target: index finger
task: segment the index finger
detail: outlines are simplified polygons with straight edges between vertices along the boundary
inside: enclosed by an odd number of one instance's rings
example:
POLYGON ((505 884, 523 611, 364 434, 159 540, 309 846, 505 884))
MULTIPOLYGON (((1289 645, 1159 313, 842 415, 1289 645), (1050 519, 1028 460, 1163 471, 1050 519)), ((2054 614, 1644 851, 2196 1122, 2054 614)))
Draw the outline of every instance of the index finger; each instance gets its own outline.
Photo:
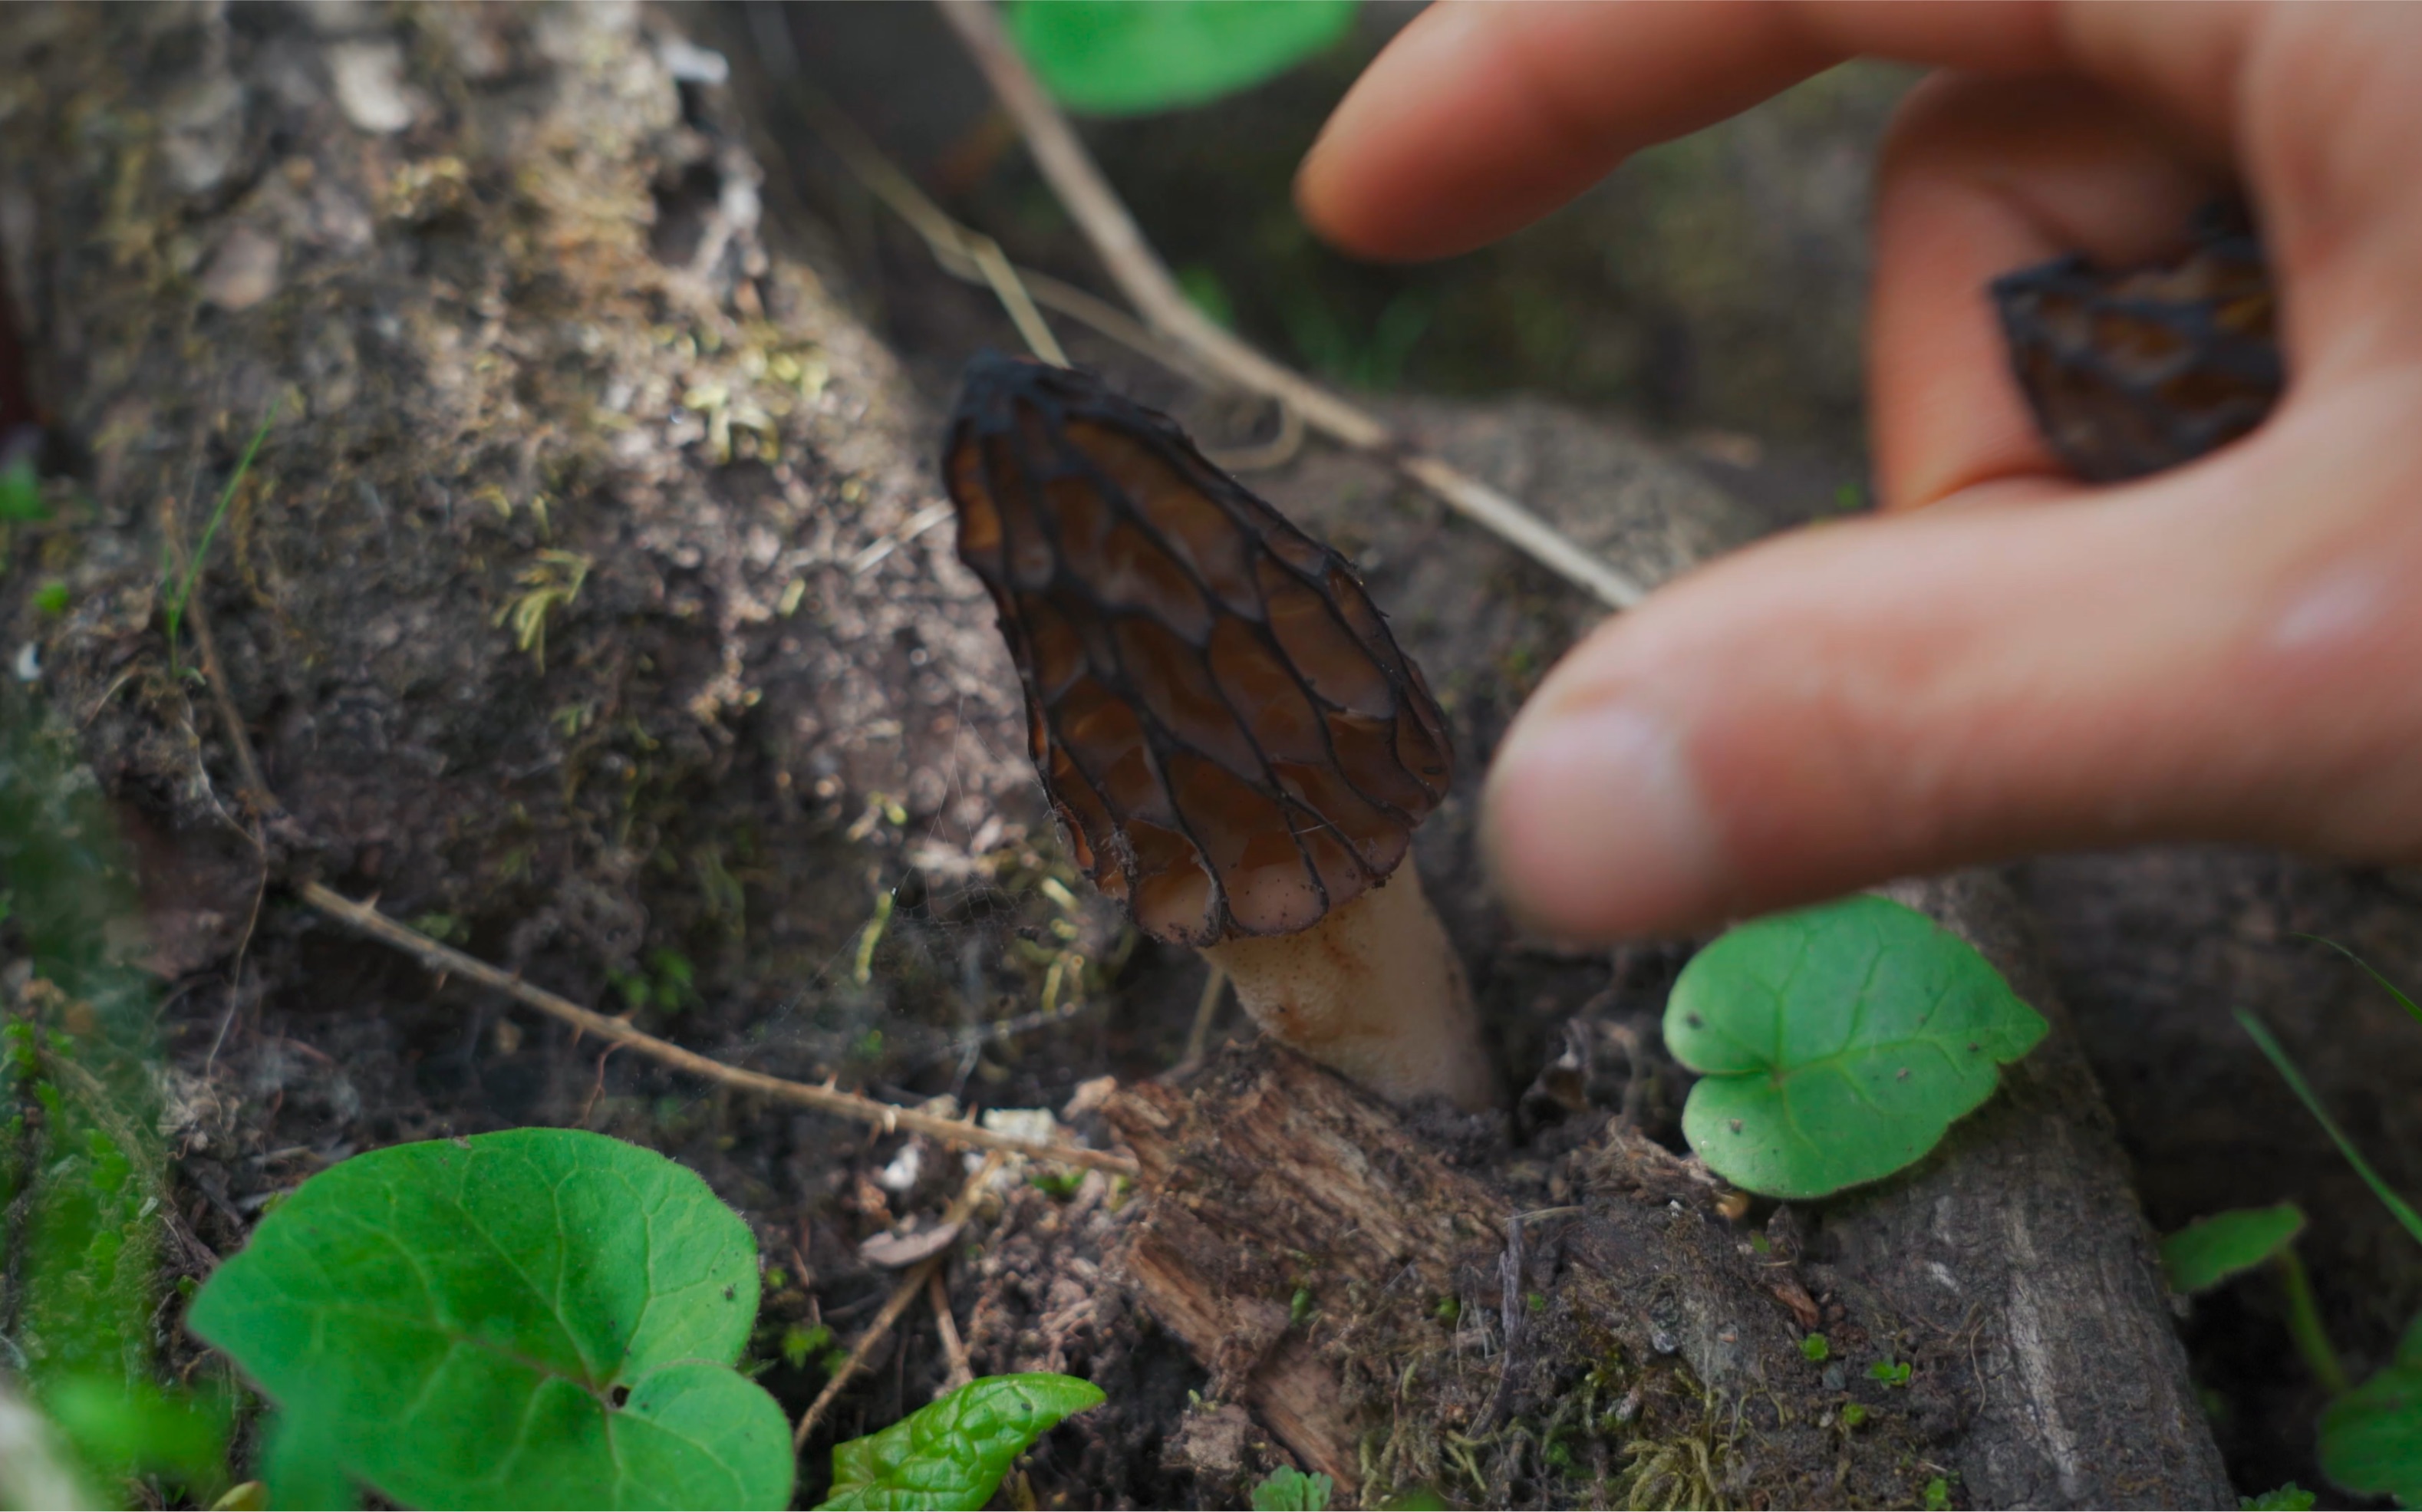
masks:
POLYGON ((2067 63, 2053 8, 2037 0, 1993 0, 1939 8, 1855 0, 1805 4, 1763 0, 1725 4, 1461 4, 1447 0, 1421 15, 1382 52, 1340 104, 1298 174, 1298 202, 1316 231, 1346 250, 1368 257, 1423 259, 1467 251, 1525 225, 1577 195, 1636 150, 1711 124, 1852 55, 1866 54, 1996 72, 2049 71, 2067 63))

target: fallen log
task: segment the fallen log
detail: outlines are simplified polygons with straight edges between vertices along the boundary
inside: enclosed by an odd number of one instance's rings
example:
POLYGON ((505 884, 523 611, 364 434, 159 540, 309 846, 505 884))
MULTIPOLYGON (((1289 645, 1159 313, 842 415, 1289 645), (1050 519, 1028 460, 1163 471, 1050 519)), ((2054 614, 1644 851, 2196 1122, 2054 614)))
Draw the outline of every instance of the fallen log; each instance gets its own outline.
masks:
POLYGON ((1368 1504, 1423 1485, 1484 1504, 1922 1504, 1942 1494, 1970 1505, 2214 1506, 2233 1496, 2189 1387, 2154 1254, 2099 1095, 2000 882, 1973 874, 1897 890, 1984 951, 2056 1027, 2043 1049, 2006 1073, 2005 1090, 1911 1171, 1828 1203, 1775 1209, 1760 1227, 1735 1220, 1748 1206, 1699 1166, 1612 1121, 1563 1161, 1569 1203, 1525 1214, 1510 1193, 1345 1082, 1276 1047, 1231 1050, 1191 1093, 1154 1084, 1124 1090, 1106 1110, 1140 1162, 1143 1201, 1128 1223, 1118 1268, 1141 1303, 1211 1371, 1211 1395, 1247 1405, 1302 1461, 1368 1504))

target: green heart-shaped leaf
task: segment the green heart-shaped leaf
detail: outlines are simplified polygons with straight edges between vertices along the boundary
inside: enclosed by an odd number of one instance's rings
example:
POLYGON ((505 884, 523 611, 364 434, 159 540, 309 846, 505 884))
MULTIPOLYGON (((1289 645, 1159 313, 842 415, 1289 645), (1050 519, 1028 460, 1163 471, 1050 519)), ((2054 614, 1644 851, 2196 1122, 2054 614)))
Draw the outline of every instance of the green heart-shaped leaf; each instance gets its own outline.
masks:
POLYGON ((1065 1418, 1099 1404, 1105 1394, 1089 1382, 1066 1376, 1036 1373, 977 1378, 877 1433, 834 1446, 833 1486, 819 1512, 828 1509, 886 1509, 889 1512, 931 1512, 984 1506, 1013 1461, 1041 1435, 1065 1418))
POLYGON ((187 1315, 191 1331, 227 1352, 283 1411, 271 1468, 293 1467, 283 1495, 325 1496, 330 1466, 412 1506, 781 1507, 794 1478, 786 1423, 771 1396, 732 1371, 754 1321, 760 1290, 751 1232, 695 1174, 651 1151, 580 1130, 524 1129, 389 1148, 354 1158, 309 1180, 262 1221, 245 1250, 213 1274, 187 1315))
POLYGON ((2027 1054, 2049 1027, 1972 947, 1922 914, 1882 898, 1864 895, 1758 921, 1732 929, 1692 959, 1673 988, 1664 1019, 1666 1043, 1679 1061, 1701 1075, 1684 1107, 1684 1135, 1711 1169, 1747 1190, 1793 1199, 1814 1198, 1887 1175, 1923 1158, 1956 1119, 1984 1103, 1997 1085, 1999 1065, 2027 1054))

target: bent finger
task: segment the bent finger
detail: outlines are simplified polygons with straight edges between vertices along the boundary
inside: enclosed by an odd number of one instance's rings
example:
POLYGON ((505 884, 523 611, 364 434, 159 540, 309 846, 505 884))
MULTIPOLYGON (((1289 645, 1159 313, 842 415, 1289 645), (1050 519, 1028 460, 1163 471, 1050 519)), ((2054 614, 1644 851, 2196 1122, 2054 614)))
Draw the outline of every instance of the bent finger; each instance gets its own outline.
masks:
POLYGON ((2422 852, 2422 604, 2400 587, 2422 575, 2422 520, 2397 504, 2422 486, 2422 452, 2407 435, 2416 394, 2347 394, 2304 407, 2206 467, 2040 509, 2028 483, 1989 485, 1970 507, 1825 527, 1753 549, 1675 586, 1596 633, 1560 666, 1509 732, 1491 774, 1484 835, 1509 903, 1545 931, 1571 939, 1676 931, 1914 874, 2027 852, 2185 836, 2267 841, 2375 860, 2422 852), (2279 496, 2313 501, 2297 512, 2267 508, 2279 496))
POLYGON ((2033 0, 1988 0, 1951 8, 1745 0, 1745 4, 1436 5, 1416 19, 1377 57, 1340 104, 1299 172, 1297 199, 1309 223, 1333 244, 1363 257, 1422 259, 1465 251, 1515 229, 1569 199, 1633 151, 1720 120, 1859 52, 1980 70, 2053 69, 2062 63, 2054 9, 2033 0))

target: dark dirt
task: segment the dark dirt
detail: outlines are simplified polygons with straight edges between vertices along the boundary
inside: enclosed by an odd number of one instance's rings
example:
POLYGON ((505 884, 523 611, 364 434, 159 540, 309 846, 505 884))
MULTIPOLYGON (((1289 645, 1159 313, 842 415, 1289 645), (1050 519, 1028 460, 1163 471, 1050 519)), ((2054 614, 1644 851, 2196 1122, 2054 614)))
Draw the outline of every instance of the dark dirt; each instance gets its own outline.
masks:
MULTIPOLYGON (((163 1279, 206 1274, 277 1192, 363 1147, 524 1124, 580 1125, 651 1143, 694 1167, 755 1224, 769 1266, 760 1378, 795 1414, 824 1376, 780 1360, 784 1332, 823 1323, 846 1343, 892 1284, 856 1247, 899 1217, 936 1212, 963 1175, 931 1145, 717 1095, 338 932, 282 889, 310 875, 584 1002, 714 1055, 901 1100, 1059 1110, 1091 1079, 1149 1079, 1178 1060, 1203 972, 1194 956, 1134 939, 1074 881, 1025 768, 1008 665, 944 527, 897 540, 939 496, 926 454, 959 361, 1014 340, 985 296, 949 280, 794 132, 761 183, 737 91, 676 84, 617 12, 367 11, 350 20, 246 8, 17 12, 0 44, 17 91, 0 125, 0 228, 42 399, 73 467, 54 526, 1 528, 0 630, 38 655, 39 695, 107 793, 140 868, 160 1010, 172 1218, 163 1279), (196 592, 268 792, 250 792, 210 699, 170 666, 157 563, 190 543, 272 402, 285 404, 196 592), (328 86, 328 48, 396 45, 409 124, 373 131, 328 86), (35 606, 47 579, 71 589, 63 618, 35 606)), ((1436 269, 1376 273, 1317 251, 1283 209, 1282 176, 1357 58, 1348 53, 1192 120, 1095 131, 1106 164, 1173 262, 1210 270, 1250 335, 1331 376, 1470 394, 1545 387, 1557 398, 1385 401, 1398 424, 1654 577, 1825 510, 1859 477, 1855 373, 1863 157, 1899 81, 1830 80, 1629 173, 1509 248, 1436 269)), ((2292 937, 2326 933, 2405 984, 2422 983, 2422 916, 2410 879, 2230 854, 2036 862, 2015 874, 2161 1231, 2218 1208, 2295 1198, 2316 1217, 2304 1243, 2331 1328, 2358 1377, 2422 1303, 2422 1267, 2225 1016, 2260 1011, 2393 1184, 2422 1189, 2422 1038, 2352 967, 2292 937)), ((1250 482, 1356 559, 1446 706, 1464 767, 1456 794, 1418 839, 1427 886, 1472 968, 1509 1089, 1533 1085, 1580 1018, 1597 1049, 1576 1113, 1542 1086, 1488 1178, 1543 1203, 1618 1106, 1670 1145, 1679 1094, 1652 1026, 1689 941, 1574 958, 1512 938, 1470 858, 1471 811, 1487 753, 1535 679, 1596 617, 1591 605, 1375 466, 1319 448, 1250 482)), ((1211 1377, 1103 1278, 1117 1194, 1094 1177, 1066 1195, 1016 1186, 950 1287, 977 1370, 1070 1369, 1111 1399, 1047 1438, 1003 1495, 1045 1506, 1233 1504, 1283 1453, 1232 1406, 1190 1401, 1211 1377)), ((798 16, 802 66, 968 217, 1062 276, 1099 281, 921 7, 798 16)), ((2318 1482, 2307 1427, 2318 1404, 2265 1289, 2244 1284, 2196 1304, 2184 1331, 2239 1487, 2318 1482)), ((921 1308, 841 1402, 835 1436, 878 1427, 931 1396, 945 1364, 921 1308)), ((1215 434, 1253 422, 1078 333, 1077 355, 1215 434)), ((744 60, 747 17, 700 26, 744 60)), ((179 1367, 212 1369, 166 1331, 179 1367)))

